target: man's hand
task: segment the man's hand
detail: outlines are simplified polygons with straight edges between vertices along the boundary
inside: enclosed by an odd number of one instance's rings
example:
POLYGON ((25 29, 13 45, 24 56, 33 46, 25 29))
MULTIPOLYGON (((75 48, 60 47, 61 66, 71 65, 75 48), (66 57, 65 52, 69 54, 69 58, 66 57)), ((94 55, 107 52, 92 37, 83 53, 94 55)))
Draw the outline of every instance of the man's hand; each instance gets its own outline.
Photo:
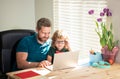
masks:
POLYGON ((45 60, 41 62, 38 64, 38 68, 39 67, 45 68, 46 66, 50 66, 51 64, 49 61, 45 60))

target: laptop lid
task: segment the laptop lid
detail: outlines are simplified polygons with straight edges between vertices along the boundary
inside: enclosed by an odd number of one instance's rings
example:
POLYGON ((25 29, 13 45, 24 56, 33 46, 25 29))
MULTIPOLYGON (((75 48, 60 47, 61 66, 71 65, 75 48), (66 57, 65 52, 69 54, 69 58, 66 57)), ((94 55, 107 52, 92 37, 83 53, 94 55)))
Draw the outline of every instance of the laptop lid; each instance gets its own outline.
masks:
POLYGON ((74 67, 76 67, 78 63, 79 51, 70 51, 72 52, 59 53, 54 55, 53 68, 53 70, 57 70, 69 68, 74 67))

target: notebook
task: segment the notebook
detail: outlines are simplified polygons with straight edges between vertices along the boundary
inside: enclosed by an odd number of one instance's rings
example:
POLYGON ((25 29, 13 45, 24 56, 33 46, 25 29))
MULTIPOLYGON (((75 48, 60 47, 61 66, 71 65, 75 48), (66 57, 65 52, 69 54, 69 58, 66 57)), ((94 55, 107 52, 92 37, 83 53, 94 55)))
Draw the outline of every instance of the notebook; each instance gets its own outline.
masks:
POLYGON ((70 51, 72 52, 59 53, 54 55, 54 58, 53 65, 48 67, 47 68, 51 70, 59 70, 73 67, 76 67, 78 64, 79 51, 70 51))
POLYGON ((30 71, 21 72, 14 75, 16 76, 20 78, 20 79, 24 79, 29 78, 40 76, 41 75, 35 72, 30 70, 30 71))

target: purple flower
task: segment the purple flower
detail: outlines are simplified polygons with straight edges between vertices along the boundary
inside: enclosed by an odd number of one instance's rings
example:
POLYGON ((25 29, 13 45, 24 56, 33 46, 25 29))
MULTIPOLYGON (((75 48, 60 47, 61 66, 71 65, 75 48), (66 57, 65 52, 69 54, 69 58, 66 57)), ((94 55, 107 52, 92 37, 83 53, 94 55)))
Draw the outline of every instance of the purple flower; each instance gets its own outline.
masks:
POLYGON ((108 8, 104 8, 103 11, 105 13, 109 12, 109 9, 108 8))
MULTIPOLYGON (((101 25, 102 21, 104 22, 103 18, 104 20, 104 15, 106 19, 107 17, 112 16, 112 14, 108 8, 104 8, 102 12, 101 11, 99 16, 101 16, 94 21, 96 22, 97 20, 97 24, 100 23, 101 25)), ((90 10, 88 11, 89 15, 90 15, 94 14, 94 10, 90 10)), ((96 14, 96 16, 97 16, 97 15, 96 14)))
POLYGON ((101 11, 100 16, 104 16, 104 12, 102 12, 101 11))
POLYGON ((107 15, 108 16, 112 16, 112 13, 111 12, 107 12, 106 16, 107 15))
POLYGON ((91 10, 87 13, 91 15, 94 14, 94 10, 91 10))
POLYGON ((102 18, 98 18, 97 20, 98 22, 102 22, 102 18))

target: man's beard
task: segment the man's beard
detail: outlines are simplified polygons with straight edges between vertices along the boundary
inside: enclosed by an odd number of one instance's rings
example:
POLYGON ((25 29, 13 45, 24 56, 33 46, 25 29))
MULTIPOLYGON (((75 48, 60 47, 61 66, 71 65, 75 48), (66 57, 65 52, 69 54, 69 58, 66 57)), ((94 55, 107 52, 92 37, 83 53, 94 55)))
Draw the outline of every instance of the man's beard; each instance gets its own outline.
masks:
POLYGON ((49 37, 44 37, 40 38, 38 35, 37 38, 40 42, 44 42, 43 43, 47 41, 49 37))

